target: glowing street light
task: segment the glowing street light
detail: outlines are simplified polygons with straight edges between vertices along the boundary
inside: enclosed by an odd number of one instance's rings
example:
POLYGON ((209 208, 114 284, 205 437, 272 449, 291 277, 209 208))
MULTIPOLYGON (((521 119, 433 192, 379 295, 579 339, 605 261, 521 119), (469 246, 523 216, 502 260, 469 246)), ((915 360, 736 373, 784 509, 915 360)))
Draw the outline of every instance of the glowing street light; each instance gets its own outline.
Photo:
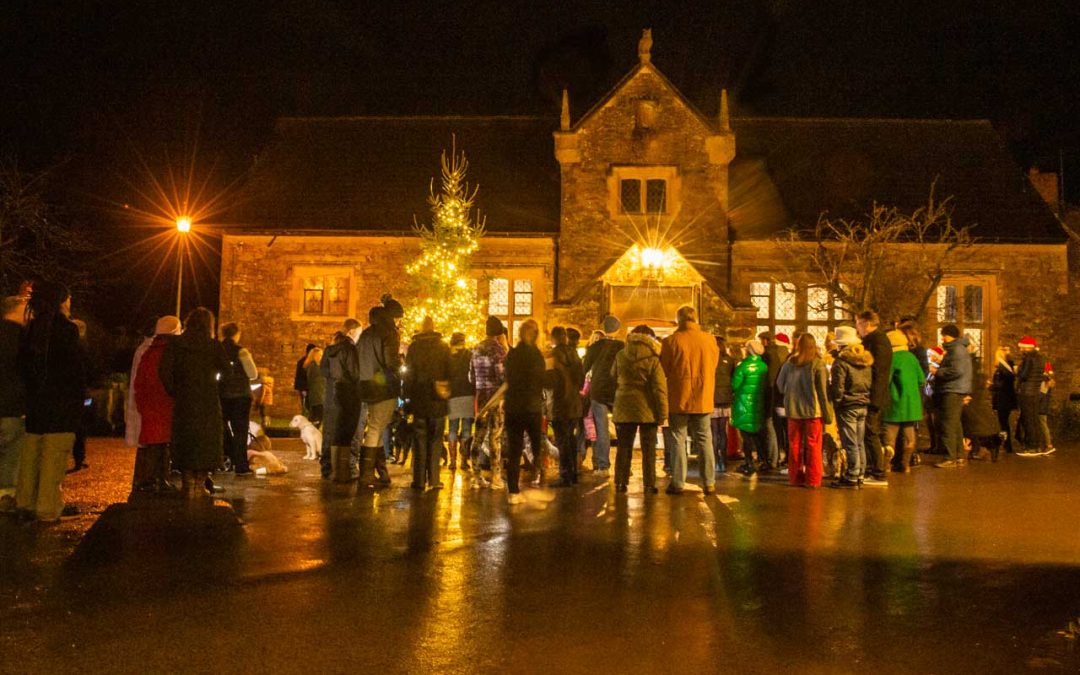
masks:
MULTIPOLYGON (((178 279, 176 309, 176 316, 182 319, 181 312, 182 283, 183 279, 183 253, 186 242, 182 237, 177 241, 178 259, 178 279)), ((175 222, 177 231, 181 235, 190 232, 192 223, 190 217, 186 216, 181 216, 176 218, 175 222)))

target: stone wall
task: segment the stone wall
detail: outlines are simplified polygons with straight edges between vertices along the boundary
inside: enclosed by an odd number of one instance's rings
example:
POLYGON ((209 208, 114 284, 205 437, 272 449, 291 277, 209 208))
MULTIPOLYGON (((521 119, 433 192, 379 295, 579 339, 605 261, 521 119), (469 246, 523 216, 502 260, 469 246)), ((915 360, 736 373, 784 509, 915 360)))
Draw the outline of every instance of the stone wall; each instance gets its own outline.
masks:
MULTIPOLYGON (((301 302, 294 273, 297 268, 348 270, 352 273, 349 314, 366 324, 368 308, 378 303, 381 295, 388 291, 407 304, 409 281, 404 268, 419 251, 419 239, 409 236, 301 236, 225 235, 223 243, 220 307, 220 322, 237 321, 243 329, 242 339, 260 367, 268 367, 275 380, 275 401, 270 414, 280 417, 294 414, 299 403, 292 389, 295 364, 308 342, 324 345, 341 326, 344 316, 313 318, 299 313, 301 302)), ((548 304, 554 296, 554 244, 548 237, 485 237, 474 259, 474 269, 479 275, 504 273, 511 269, 535 277, 540 283, 536 291, 535 316, 545 325, 548 304)))

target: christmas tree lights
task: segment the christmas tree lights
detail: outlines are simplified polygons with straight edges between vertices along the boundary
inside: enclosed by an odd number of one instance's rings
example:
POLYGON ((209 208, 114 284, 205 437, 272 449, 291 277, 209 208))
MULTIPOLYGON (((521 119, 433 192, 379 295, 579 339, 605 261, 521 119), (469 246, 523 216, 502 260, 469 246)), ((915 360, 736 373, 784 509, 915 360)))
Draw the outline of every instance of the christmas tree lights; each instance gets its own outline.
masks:
POLYGON ((471 274, 471 257, 477 251, 484 232, 484 220, 472 221, 471 213, 477 191, 466 183, 468 164, 464 153, 458 154, 455 143, 449 158, 444 150, 441 159, 441 190, 436 194, 434 178, 431 184, 429 200, 432 213, 431 225, 414 224, 414 229, 421 240, 421 253, 406 269, 413 286, 413 301, 408 303, 405 319, 406 330, 411 334, 419 331, 423 318, 429 316, 434 320, 436 328, 447 337, 454 332, 463 332, 472 345, 481 339, 484 325, 484 307, 478 298, 476 281, 471 274))

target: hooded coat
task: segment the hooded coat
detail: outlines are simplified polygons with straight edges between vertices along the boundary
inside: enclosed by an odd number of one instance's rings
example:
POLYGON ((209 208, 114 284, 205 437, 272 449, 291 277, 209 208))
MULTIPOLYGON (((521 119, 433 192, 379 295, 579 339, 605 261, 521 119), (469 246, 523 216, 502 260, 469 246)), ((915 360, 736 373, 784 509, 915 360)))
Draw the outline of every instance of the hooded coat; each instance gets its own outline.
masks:
POLYGON ((783 403, 783 396, 776 384, 782 366, 790 358, 790 349, 774 340, 765 348, 762 358, 767 368, 768 386, 766 393, 766 405, 768 411, 773 411, 783 403))
POLYGON ((725 351, 721 350, 715 371, 714 382, 714 393, 713 402, 715 408, 730 408, 732 404, 733 393, 732 390, 732 377, 735 365, 734 359, 725 351))
POLYGON ((617 383, 614 405, 614 423, 658 424, 668 419, 668 393, 666 376, 660 364, 660 349, 655 340, 645 334, 629 334, 626 346, 616 357, 614 365, 614 376, 617 383))
MULTIPOLYGON (((964 437, 979 439, 997 436, 1001 430, 995 413, 991 405, 989 389, 984 385, 975 385, 970 393, 970 399, 964 406, 961 413, 963 431, 964 437)), ((978 372, 975 362, 972 367, 978 372)))
POLYGON ((172 434, 174 399, 166 390, 159 376, 159 369, 162 357, 169 342, 177 338, 172 335, 156 335, 142 355, 135 373, 135 379, 133 383, 135 407, 140 418, 138 445, 169 444, 172 434))
POLYGON ((935 394, 951 393, 966 395, 972 393, 972 383, 973 373, 972 360, 968 350, 969 341, 966 334, 947 343, 943 344, 944 356, 935 376, 935 394))
POLYGON ((175 400, 172 429, 172 454, 174 463, 182 470, 197 471, 209 471, 219 467, 223 456, 223 431, 222 412, 219 393, 218 377, 228 363, 221 345, 218 341, 188 332, 168 342, 164 350, 158 372, 164 388, 175 400))
POLYGON ((1046 360, 1039 349, 1023 351, 1022 361, 1017 371, 1016 380, 1017 394, 1023 396, 1033 396, 1042 394, 1042 385, 1047 381, 1046 374, 1046 360))
POLYGON ((605 337, 588 347, 583 363, 585 372, 591 372, 589 395, 591 400, 608 405, 613 405, 616 391, 616 383, 612 375, 612 369, 617 353, 623 349, 625 345, 622 341, 609 337, 605 337))
POLYGON ((400 335, 391 318, 380 315, 373 324, 364 329, 356 344, 359 360, 358 371, 359 381, 368 383, 360 386, 366 402, 374 403, 397 398, 401 392, 400 368, 402 364, 400 353, 400 335))
POLYGON ((918 422, 923 420, 922 393, 925 380, 921 365, 916 355, 908 350, 894 352, 889 383, 890 405, 881 418, 885 423, 896 424, 918 422))
POLYGON ((446 417, 448 413, 449 382, 451 371, 451 356, 449 346, 444 342, 440 333, 433 331, 418 334, 414 336, 406 354, 406 372, 404 382, 404 392, 408 402, 409 411, 420 419, 436 419, 446 417))
POLYGON ((762 358, 755 354, 750 354, 735 367, 732 378, 733 400, 731 423, 736 429, 750 433, 760 432, 764 421, 768 383, 767 368, 762 358))
POLYGON ((873 356, 863 348, 861 344, 852 344, 840 351, 833 364, 830 375, 829 395, 837 411, 869 406, 872 381, 873 356))
POLYGON ((668 385, 668 406, 670 414, 704 414, 712 412, 714 405, 715 372, 719 358, 719 349, 713 336, 703 331, 696 322, 688 322, 663 340, 660 357, 668 385))
POLYGON ((824 361, 820 358, 815 358, 808 363, 798 365, 793 358, 783 365, 777 381, 777 387, 784 395, 784 405, 788 419, 799 420, 821 418, 826 425, 832 423, 832 410, 828 396, 828 376, 824 361))
POLYGON ((507 353, 505 364, 505 379, 507 386, 504 401, 504 408, 506 415, 520 415, 543 414, 543 388, 551 383, 546 376, 546 361, 539 349, 534 345, 522 341, 507 353))

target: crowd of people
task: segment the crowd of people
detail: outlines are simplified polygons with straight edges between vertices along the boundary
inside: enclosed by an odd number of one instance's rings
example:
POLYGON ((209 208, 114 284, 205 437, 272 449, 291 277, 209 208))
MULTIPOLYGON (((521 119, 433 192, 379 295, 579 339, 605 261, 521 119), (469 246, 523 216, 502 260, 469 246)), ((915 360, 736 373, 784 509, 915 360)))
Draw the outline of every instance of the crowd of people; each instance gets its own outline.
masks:
MULTIPOLYGON (((854 326, 839 326, 821 346, 810 332, 790 336, 766 331, 738 345, 703 330, 692 306, 679 308, 674 329, 660 340, 651 326, 638 324, 625 333, 619 318, 608 315, 583 347, 580 330, 554 326, 544 341, 536 320, 523 321, 512 338, 500 318, 487 318, 484 339, 470 347, 462 332, 444 336, 431 318, 424 319, 421 332, 402 340, 402 304, 388 294, 369 310, 367 327, 350 317, 324 348, 310 343, 296 365, 295 384, 306 419, 322 429, 321 476, 377 489, 392 485, 387 462, 405 462, 411 452, 411 487, 419 491, 442 488, 441 469, 464 471, 469 487, 506 490, 510 503, 520 503, 523 465, 534 486, 572 487, 587 469, 604 480, 610 476, 612 433, 615 443, 614 490, 628 491, 633 450, 640 447, 643 490, 657 494, 657 451, 662 437, 667 494, 678 495, 686 489, 689 457, 696 456, 703 494, 713 493, 731 458, 743 458, 737 471, 749 477, 772 473, 786 475, 791 485, 817 488, 829 474, 831 487, 887 486, 891 472, 906 472, 919 463, 919 429, 926 427, 933 451, 946 456, 934 466, 954 469, 969 460, 997 460, 1001 449, 1030 457, 1054 452, 1047 419, 1055 373, 1033 338, 1019 340, 1019 364, 1005 345, 996 351, 992 378, 984 382, 975 344, 953 324, 940 327, 941 346, 925 347, 913 317, 902 318, 888 331, 873 310, 857 314, 854 326), (550 456, 557 455, 557 477, 547 476, 550 456)), ((212 474, 229 470, 239 479, 253 474, 248 462, 251 420, 254 392, 271 382, 241 342, 241 326, 228 322, 216 330, 213 313, 198 307, 185 318, 162 316, 133 356, 126 437, 137 449, 132 489, 139 492, 175 493, 194 501, 220 490, 212 474)), ((71 294, 62 286, 41 281, 28 298, 5 298, 0 344, 0 509, 41 521, 56 521, 65 511, 61 485, 67 460, 75 445, 86 389, 86 358, 70 313, 71 294)))

